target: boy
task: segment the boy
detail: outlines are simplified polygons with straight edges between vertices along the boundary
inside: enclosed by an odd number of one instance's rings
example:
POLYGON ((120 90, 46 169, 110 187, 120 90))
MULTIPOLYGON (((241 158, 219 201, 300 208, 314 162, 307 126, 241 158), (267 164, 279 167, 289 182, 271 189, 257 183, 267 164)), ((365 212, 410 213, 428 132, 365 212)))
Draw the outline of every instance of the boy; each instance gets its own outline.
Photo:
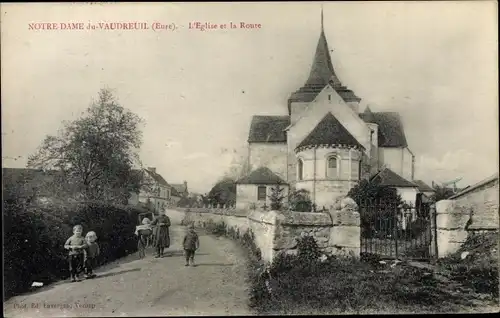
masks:
POLYGON ((185 251, 186 262, 185 266, 189 266, 189 262, 191 261, 191 265, 195 267, 194 260, 194 255, 196 250, 199 249, 199 239, 197 234, 194 229, 194 226, 195 225, 191 224, 188 226, 188 230, 183 240, 183 247, 185 251))
POLYGON ((98 243, 96 242, 97 236, 94 231, 89 231, 85 237, 86 245, 84 251, 85 276, 86 279, 97 277, 93 272, 93 268, 95 267, 97 257, 100 253, 100 249, 98 243))
POLYGON ((64 246, 65 249, 69 250, 69 268, 72 282, 79 281, 79 276, 83 264, 84 258, 85 239, 82 235, 83 231, 83 227, 80 225, 75 225, 73 228, 73 234, 66 242, 64 246))

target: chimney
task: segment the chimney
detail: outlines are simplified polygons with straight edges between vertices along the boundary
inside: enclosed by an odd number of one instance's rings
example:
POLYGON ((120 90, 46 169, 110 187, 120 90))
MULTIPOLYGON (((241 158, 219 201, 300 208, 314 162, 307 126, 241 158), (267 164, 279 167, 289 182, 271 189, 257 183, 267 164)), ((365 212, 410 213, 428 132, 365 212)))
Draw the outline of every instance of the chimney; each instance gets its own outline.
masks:
POLYGON ((147 169, 152 172, 155 173, 156 173, 156 168, 154 167, 148 167, 147 169))

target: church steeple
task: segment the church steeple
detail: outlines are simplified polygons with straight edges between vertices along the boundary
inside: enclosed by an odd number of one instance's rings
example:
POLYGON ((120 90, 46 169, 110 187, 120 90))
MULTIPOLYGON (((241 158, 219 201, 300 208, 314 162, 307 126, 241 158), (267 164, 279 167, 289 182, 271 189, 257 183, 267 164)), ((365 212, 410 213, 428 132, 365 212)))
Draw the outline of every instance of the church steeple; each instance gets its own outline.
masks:
POLYGON ((350 90, 343 86, 336 74, 333 66, 324 29, 323 7, 321 10, 321 30, 309 76, 304 86, 293 94, 292 95, 289 100, 289 113, 291 102, 311 102, 326 85, 330 84, 346 102, 350 102, 354 101, 359 102, 360 99, 350 90))

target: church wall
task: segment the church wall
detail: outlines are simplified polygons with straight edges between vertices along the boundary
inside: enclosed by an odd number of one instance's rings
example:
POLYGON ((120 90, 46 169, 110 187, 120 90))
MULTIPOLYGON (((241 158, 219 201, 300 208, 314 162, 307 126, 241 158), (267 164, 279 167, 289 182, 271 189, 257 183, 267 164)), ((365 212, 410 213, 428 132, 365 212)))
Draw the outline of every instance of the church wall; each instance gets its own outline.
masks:
MULTIPOLYGON (((314 149, 309 149, 299 152, 294 159, 295 164, 299 157, 303 162, 303 180, 297 180, 296 185, 296 189, 305 189, 309 191, 311 196, 319 208, 324 206, 328 208, 335 200, 338 197, 346 195, 350 189, 356 185, 359 179, 359 162, 361 158, 361 152, 357 150, 352 150, 349 156, 349 149, 323 148, 318 148, 315 155, 314 149), (330 155, 335 155, 338 159, 338 175, 335 179, 327 177, 327 161, 330 155)), ((297 166, 294 167, 297 175, 297 166)))
POLYGON ((295 102, 291 103, 291 112, 290 121, 292 124, 296 122, 301 116, 310 104, 311 103, 299 102, 295 102))
POLYGON ((407 147, 403 151, 403 173, 402 177, 403 177, 408 180, 411 181, 413 180, 412 169, 413 164, 412 155, 407 147))
POLYGON ((412 181, 412 158, 411 154, 407 148, 395 148, 379 147, 379 166, 385 166, 407 180, 412 181))
POLYGON ((358 141, 362 145, 366 148, 366 151, 369 155, 371 147, 370 139, 370 132, 365 122, 347 105, 333 88, 327 86, 316 98, 307 109, 306 116, 301 117, 299 121, 292 125, 288 133, 288 137, 289 151, 293 152, 295 148, 316 126, 327 113, 331 112, 342 124, 358 141))
POLYGON ((286 171, 287 171, 287 143, 249 143, 249 149, 250 165, 252 170, 256 169, 262 166, 264 166, 268 168, 281 177, 286 181, 287 177, 286 171))

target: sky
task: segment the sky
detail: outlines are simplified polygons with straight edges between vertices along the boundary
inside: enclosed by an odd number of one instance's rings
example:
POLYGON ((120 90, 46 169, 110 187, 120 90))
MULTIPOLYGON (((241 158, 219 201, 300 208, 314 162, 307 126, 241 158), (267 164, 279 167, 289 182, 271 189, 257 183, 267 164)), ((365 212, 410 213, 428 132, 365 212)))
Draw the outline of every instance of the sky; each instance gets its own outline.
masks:
MULTIPOLYGON (((145 121, 140 157, 146 166, 154 167, 170 183, 180 183, 186 180, 191 191, 205 193, 229 168, 235 157, 244 153, 251 117, 255 115, 287 115, 287 97, 306 82, 320 31, 321 2, 264 3, 214 3, 6 4, 1 5, 1 44, 2 166, 7 167, 24 167, 28 156, 36 150, 46 135, 56 134, 63 120, 75 119, 90 103, 102 87, 111 88, 121 105, 140 115, 145 121), (175 26, 175 30, 29 30, 29 23, 59 23, 145 22, 150 28, 154 22, 175 26), (240 23, 262 24, 260 29, 227 29, 207 30, 189 29, 189 22, 219 24, 240 23)), ((459 187, 475 183, 498 171, 498 63, 497 4, 493 1, 449 2, 331 2, 323 4, 325 33, 331 50, 333 65, 340 80, 361 98, 362 111, 367 104, 374 111, 395 111, 401 114, 409 146, 416 157, 416 179, 441 182, 461 177, 459 187)))

